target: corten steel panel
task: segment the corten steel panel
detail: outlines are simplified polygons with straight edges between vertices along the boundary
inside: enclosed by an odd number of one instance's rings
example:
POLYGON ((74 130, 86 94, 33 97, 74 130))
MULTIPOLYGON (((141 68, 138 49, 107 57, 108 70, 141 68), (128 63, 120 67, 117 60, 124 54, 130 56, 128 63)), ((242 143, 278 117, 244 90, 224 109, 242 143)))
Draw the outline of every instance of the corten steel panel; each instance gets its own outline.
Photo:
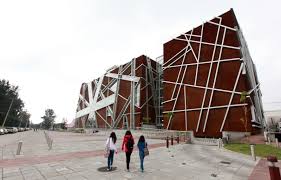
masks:
POLYGON ((231 10, 211 20, 164 44, 164 61, 163 65, 164 89, 164 101, 170 101, 163 104, 164 115, 171 111, 175 115, 171 118, 164 116, 164 128, 175 130, 192 130, 197 137, 222 137, 222 131, 230 131, 245 132, 258 131, 252 127, 251 120, 250 102, 246 101, 246 106, 247 117, 245 117, 243 102, 240 102, 240 94, 244 91, 250 92, 250 87, 248 77, 242 73, 241 65, 243 61, 240 40, 238 33, 239 26, 233 11, 231 10), (179 95, 172 96, 173 92, 179 92, 179 95))
MULTIPOLYGON (((148 57, 143 55, 125 64, 118 67, 114 67, 109 70, 108 73, 114 74, 122 78, 119 80, 113 77, 107 77, 107 72, 103 77, 95 80, 91 83, 93 95, 92 99, 94 100, 95 94, 97 98, 97 103, 103 103, 113 96, 115 96, 115 99, 113 103, 106 107, 103 107, 95 111, 90 109, 90 108, 95 107, 95 101, 89 109, 89 107, 85 104, 90 104, 89 100, 88 85, 89 84, 83 83, 81 88, 80 93, 83 99, 79 98, 77 112, 78 114, 82 112, 78 112, 81 110, 87 108, 89 115, 92 111, 92 117, 87 116, 84 121, 88 121, 95 118, 97 126, 101 128, 110 128, 106 123, 110 124, 111 128, 123 128, 123 120, 127 118, 130 127, 131 122, 131 118, 130 114, 134 113, 135 128, 141 126, 144 117, 152 118, 150 122, 155 124, 155 109, 153 99, 148 100, 152 95, 151 81, 150 76, 146 73, 149 71, 148 64, 148 57), (140 78, 139 83, 140 88, 139 107, 134 106, 134 112, 131 108, 130 96, 132 95, 131 88, 131 80, 122 79, 123 74, 125 78, 129 76, 136 78, 140 78), (102 79, 102 84, 99 91, 97 91, 99 82, 102 79), (112 116, 106 113, 107 112, 106 108, 113 112, 112 116), (135 61, 135 65, 133 70, 136 76, 132 76, 132 68, 135 61), (115 87, 116 91, 111 90, 111 88, 115 87)), ((156 62, 150 59, 153 73, 153 78, 156 78, 157 75, 156 70, 156 62)), ((76 119, 78 123, 82 117, 76 119)), ((138 91, 135 87, 133 91, 138 91)), ((133 84, 136 85, 137 81, 133 84)))

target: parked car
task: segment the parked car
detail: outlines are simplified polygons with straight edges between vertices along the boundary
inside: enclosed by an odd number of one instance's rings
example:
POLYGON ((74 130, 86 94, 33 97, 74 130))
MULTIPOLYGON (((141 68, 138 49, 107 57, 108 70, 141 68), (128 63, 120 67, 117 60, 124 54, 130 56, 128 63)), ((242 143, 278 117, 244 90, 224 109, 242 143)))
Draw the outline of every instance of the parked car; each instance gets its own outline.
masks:
POLYGON ((4 135, 5 133, 3 128, 0 128, 0 135, 4 135))
POLYGON ((13 129, 15 133, 19 131, 18 130, 16 127, 13 127, 13 129))
POLYGON ((4 129, 4 133, 7 134, 8 134, 8 131, 5 127, 4 129))
POLYGON ((18 132, 18 129, 15 127, 6 127, 6 128, 8 131, 8 133, 14 133, 18 132))

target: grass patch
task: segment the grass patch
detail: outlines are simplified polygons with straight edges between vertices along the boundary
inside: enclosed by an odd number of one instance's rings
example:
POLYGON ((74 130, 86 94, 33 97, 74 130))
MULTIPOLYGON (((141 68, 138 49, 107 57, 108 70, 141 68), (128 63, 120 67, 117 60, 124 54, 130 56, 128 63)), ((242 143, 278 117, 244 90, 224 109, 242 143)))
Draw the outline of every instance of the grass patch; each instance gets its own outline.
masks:
MULTIPOLYGON (((261 144, 257 144, 256 146, 255 144, 255 152, 256 156, 263 157, 267 157, 268 155, 272 155, 278 157, 276 158, 281 159, 281 149, 279 148, 274 147, 270 145, 261 144)), ((238 144, 227 144, 223 147, 229 150, 237 152, 248 155, 251 155, 250 149, 250 145, 248 144, 240 144, 236 143, 238 144)))

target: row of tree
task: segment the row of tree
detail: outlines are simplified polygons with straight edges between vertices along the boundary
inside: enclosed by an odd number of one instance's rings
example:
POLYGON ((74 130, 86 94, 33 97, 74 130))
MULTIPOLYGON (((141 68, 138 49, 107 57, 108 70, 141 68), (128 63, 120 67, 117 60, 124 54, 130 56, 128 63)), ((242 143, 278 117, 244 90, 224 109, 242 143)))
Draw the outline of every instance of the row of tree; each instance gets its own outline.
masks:
POLYGON ((23 102, 20 98, 18 93, 19 87, 17 86, 11 85, 9 81, 3 79, 1 80, 0 81, 0 127, 2 126, 5 119, 6 119, 5 125, 3 126, 10 127, 29 127, 30 121, 30 114, 25 110, 24 109, 24 104, 23 102))

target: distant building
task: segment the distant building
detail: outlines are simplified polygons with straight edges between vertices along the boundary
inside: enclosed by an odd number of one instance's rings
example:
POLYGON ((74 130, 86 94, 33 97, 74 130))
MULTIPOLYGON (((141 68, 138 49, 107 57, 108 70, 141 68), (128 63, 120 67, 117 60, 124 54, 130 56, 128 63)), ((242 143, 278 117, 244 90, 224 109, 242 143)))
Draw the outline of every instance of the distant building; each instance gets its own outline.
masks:
POLYGON ((107 71, 105 75, 91 82, 82 84, 80 92, 76 118, 76 127, 121 128, 133 128, 144 127, 161 128, 169 130, 192 131, 196 137, 221 137, 227 135, 242 136, 246 133, 258 133, 263 127, 264 119, 260 88, 255 66, 250 56, 247 45, 232 8, 231 10, 179 36, 164 44, 163 56, 154 61, 145 56, 141 56, 124 65, 117 67, 115 66, 107 71), (240 101, 242 95, 246 96, 246 100, 240 101))
POLYGON ((267 125, 267 126, 273 124, 278 124, 278 127, 281 132, 281 110, 273 110, 271 111, 265 111, 264 115, 265 117, 265 121, 267 125))

